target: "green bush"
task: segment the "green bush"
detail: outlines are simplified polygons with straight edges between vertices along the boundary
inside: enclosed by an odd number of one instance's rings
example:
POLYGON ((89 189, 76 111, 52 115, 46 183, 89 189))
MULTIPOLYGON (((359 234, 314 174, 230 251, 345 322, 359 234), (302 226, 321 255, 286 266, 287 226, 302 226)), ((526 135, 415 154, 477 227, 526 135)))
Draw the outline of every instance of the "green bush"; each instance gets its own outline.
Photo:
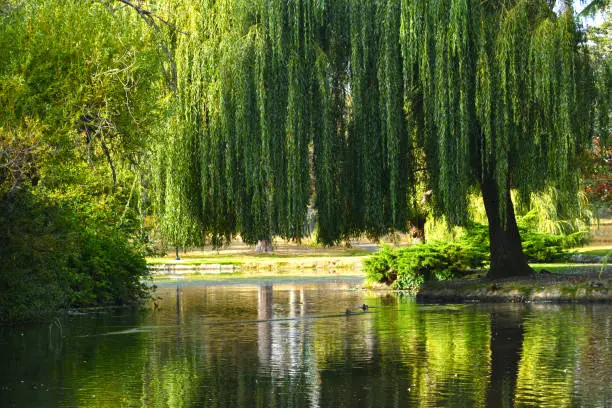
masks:
POLYGON ((417 290, 424 282, 434 280, 447 280, 456 278, 468 270, 482 266, 485 258, 478 250, 469 245, 454 243, 433 242, 433 243, 415 245, 407 248, 393 250, 387 247, 368 259, 365 264, 367 277, 370 281, 391 284, 398 289, 417 290))
POLYGON ((395 260, 398 253, 385 244, 383 248, 374 255, 365 260, 365 266, 368 276, 371 281, 392 284, 397 278, 396 268, 394 270, 395 260))
POLYGON ((0 200, 0 323, 40 319, 62 308, 104 305, 117 305, 135 301, 147 295, 146 285, 142 281, 148 274, 144 257, 134 247, 126 235, 112 226, 76 214, 64 203, 38 197, 26 191, 12 193, 0 200))
MULTIPOLYGON (((368 281, 391 284, 398 289, 406 289, 416 291, 425 281, 440 280, 449 280, 458 277, 472 269, 481 268, 490 261, 490 251, 487 225, 473 223, 466 228, 456 242, 450 243, 434 242, 416 245, 406 248, 394 250, 386 246, 380 251, 364 262, 368 281)), ((527 222, 518 223, 525 255, 530 262, 549 262, 563 260, 566 256, 566 249, 584 244, 585 232, 579 232, 569 235, 554 235, 532 231, 527 226, 527 222)))
MULTIPOLYGON (((583 245, 587 236, 585 231, 576 232, 568 235, 556 235, 535 231, 529 228, 531 222, 529 218, 520 218, 518 224, 524 254, 530 262, 548 262, 563 261, 567 256, 567 249, 583 245)), ((458 242, 464 245, 469 245, 475 249, 480 253, 485 254, 488 260, 489 254, 489 249, 488 226, 478 223, 474 223, 467 227, 464 234, 458 242)))

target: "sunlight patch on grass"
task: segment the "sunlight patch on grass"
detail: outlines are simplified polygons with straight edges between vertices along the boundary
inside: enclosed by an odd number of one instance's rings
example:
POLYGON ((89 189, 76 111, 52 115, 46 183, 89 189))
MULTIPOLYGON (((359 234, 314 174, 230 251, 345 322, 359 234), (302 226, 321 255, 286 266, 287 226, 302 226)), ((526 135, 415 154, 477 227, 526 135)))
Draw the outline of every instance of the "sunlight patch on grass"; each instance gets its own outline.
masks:
POLYGON ((570 254, 579 254, 591 256, 608 256, 612 257, 612 246, 587 246, 580 248, 576 248, 570 251, 570 254))

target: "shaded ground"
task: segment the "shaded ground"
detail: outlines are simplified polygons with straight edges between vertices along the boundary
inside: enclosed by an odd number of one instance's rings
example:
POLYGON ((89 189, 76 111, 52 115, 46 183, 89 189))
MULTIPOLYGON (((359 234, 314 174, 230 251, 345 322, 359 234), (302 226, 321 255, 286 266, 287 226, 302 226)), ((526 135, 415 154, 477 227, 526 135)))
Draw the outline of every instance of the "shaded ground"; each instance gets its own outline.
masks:
POLYGON ((612 248, 612 213, 608 211, 607 217, 602 217, 599 221, 598 225, 592 226, 590 234, 590 246, 597 247, 603 247, 612 248))

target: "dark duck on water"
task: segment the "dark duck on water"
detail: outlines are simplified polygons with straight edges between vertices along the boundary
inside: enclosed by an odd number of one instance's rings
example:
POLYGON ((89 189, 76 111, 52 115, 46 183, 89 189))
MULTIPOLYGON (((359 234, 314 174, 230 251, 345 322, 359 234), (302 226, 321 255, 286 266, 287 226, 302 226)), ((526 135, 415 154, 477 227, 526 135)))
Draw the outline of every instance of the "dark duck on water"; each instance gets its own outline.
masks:
MULTIPOLYGON (((369 308, 369 306, 364 303, 365 304, 360 305, 355 308, 360 309, 366 312, 369 308)), ((347 316, 353 314, 353 313, 350 308, 347 308, 345 312, 345 313, 347 316)))

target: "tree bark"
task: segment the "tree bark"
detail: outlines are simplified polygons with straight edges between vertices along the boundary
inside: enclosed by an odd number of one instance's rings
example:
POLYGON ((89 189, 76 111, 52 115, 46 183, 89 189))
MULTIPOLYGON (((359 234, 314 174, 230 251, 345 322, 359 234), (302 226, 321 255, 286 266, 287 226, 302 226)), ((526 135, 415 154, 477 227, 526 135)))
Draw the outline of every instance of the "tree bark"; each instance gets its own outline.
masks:
POLYGON ((259 240, 256 245, 256 252, 259 253, 273 253, 273 249, 272 244, 270 240, 259 240))
POLYGON ((101 138, 101 145, 103 150, 111 169, 112 174, 113 184, 117 185, 117 179, 116 170, 114 164, 114 163, 110 154, 110 151, 108 147, 103 138, 101 138))
POLYGON ((489 225, 489 229, 491 264, 487 277, 492 279, 516 276, 528 276, 534 273, 533 269, 528 265, 526 258, 523 253, 522 245, 511 198, 509 188, 504 193, 501 197, 505 202, 505 206, 501 208, 500 196, 497 185, 493 179, 487 179, 482 184, 482 194, 489 225), (505 217, 501 216, 503 210, 505 217))
POLYGON ((412 223, 412 225, 409 231, 412 238, 414 244, 421 243, 425 244, 425 227, 426 217, 422 216, 419 214, 412 223))

